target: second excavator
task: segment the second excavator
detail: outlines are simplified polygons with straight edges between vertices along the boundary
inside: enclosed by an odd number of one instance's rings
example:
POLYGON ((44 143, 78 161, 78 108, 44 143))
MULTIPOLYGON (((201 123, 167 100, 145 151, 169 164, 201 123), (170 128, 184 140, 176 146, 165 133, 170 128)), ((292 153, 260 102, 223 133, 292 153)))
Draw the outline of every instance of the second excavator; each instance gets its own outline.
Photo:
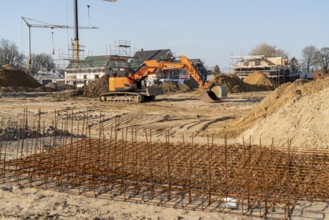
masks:
POLYGON ((157 95, 163 94, 162 88, 158 86, 153 86, 142 88, 141 83, 147 76, 154 73, 159 70, 185 69, 188 74, 195 80, 204 91, 201 95, 201 100, 207 102, 217 102, 226 97, 227 93, 225 87, 216 85, 215 83, 211 83, 206 80, 194 66, 192 62, 188 58, 184 56, 179 56, 179 61, 174 61, 170 62, 166 61, 150 60, 146 61, 133 73, 127 76, 122 77, 120 76, 115 76, 109 77, 109 92, 101 94, 99 97, 100 101, 125 102, 142 102, 148 100, 154 100, 157 95))

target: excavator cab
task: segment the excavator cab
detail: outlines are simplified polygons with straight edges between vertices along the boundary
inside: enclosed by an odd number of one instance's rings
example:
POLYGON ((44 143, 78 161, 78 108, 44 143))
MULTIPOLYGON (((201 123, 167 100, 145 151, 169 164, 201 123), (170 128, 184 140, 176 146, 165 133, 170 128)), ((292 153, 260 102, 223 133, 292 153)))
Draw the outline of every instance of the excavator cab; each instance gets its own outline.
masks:
POLYGON ((133 90, 135 86, 134 84, 129 78, 125 77, 110 77, 109 80, 109 91, 112 92, 122 92, 131 91, 133 90))

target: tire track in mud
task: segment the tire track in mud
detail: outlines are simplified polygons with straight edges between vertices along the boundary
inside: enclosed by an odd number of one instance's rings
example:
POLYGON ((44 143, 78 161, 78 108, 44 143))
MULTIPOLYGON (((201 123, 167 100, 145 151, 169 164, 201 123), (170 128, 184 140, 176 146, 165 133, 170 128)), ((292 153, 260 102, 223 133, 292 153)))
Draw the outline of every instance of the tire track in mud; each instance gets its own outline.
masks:
MULTIPOLYGON (((107 117, 102 121, 102 127, 105 131, 109 132, 112 128, 117 127, 119 130, 127 128, 133 127, 139 130, 152 130, 152 134, 157 137, 163 136, 165 131, 169 131, 171 135, 180 135, 183 133, 189 133, 187 134, 198 133, 204 130, 207 126, 220 120, 208 118, 192 117, 188 116, 176 115, 167 115, 149 114, 145 114, 141 115, 137 113, 124 113, 124 114, 107 117)), ((99 121, 91 127, 95 130, 99 131, 99 121)))

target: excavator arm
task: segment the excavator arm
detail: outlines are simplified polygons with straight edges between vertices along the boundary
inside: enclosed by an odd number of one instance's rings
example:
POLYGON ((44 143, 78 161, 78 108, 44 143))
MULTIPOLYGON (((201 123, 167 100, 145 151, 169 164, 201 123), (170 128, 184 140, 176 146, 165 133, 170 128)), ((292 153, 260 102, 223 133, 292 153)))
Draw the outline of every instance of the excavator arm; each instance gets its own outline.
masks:
POLYGON ((206 90, 210 88, 210 83, 205 81, 207 80, 206 79, 202 77, 202 75, 195 69, 193 64, 187 57, 183 56, 179 56, 180 60, 179 62, 171 62, 152 60, 145 61, 143 65, 134 73, 128 77, 130 80, 134 81, 138 81, 145 78, 150 74, 152 74, 156 72, 156 70, 166 70, 181 69, 185 69, 190 76, 199 84, 199 86, 206 90))
POLYGON ((154 97, 160 94, 163 94, 162 88, 152 87, 147 87, 144 92, 141 85, 141 81, 147 77, 148 75, 153 74, 158 70, 166 70, 185 69, 188 74, 195 80, 204 91, 201 95, 201 100, 208 102, 218 101, 226 95, 226 90, 223 94, 223 90, 219 87, 209 83, 194 67, 193 63, 185 56, 179 56, 180 60, 176 62, 171 62, 154 60, 150 60, 146 61, 133 73, 128 76, 124 77, 109 77, 109 92, 100 95, 100 100, 103 101, 109 100, 116 101, 136 101, 140 102, 145 99, 154 99, 154 97))

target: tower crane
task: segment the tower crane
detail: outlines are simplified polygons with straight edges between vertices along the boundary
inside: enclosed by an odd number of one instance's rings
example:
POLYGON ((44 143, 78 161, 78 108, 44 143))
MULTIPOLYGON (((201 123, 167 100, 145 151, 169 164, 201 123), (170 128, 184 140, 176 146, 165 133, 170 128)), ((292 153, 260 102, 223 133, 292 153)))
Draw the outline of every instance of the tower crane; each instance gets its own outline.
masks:
MULTIPOLYGON (((28 68, 30 71, 31 63, 31 28, 46 28, 53 29, 57 28, 68 29, 76 29, 76 27, 75 26, 61 25, 52 24, 40 21, 35 20, 30 18, 25 17, 21 17, 24 22, 25 22, 29 29, 29 53, 28 64, 28 68), (30 22, 37 22, 40 24, 33 24, 30 22)), ((78 29, 99 29, 98 27, 92 26, 78 26, 78 29)), ((79 59, 78 55, 76 58, 79 59)), ((79 48, 75 48, 73 49, 77 49, 79 48)))

